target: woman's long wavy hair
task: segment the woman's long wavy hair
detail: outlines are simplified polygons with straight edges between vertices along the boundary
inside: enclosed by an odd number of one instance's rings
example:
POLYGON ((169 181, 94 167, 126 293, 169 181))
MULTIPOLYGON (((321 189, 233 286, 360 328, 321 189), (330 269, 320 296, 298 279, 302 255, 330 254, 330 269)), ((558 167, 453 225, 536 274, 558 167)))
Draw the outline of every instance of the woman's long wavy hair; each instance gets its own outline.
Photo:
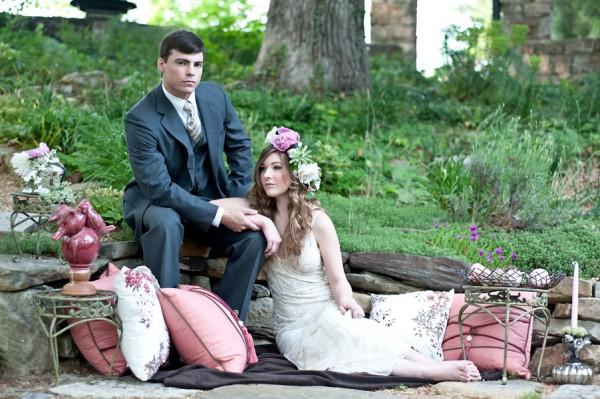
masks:
POLYGON ((291 173, 289 165, 289 158, 287 154, 276 150, 273 146, 269 145, 262 151, 256 164, 254 175, 254 184, 248 196, 251 206, 265 216, 273 220, 276 207, 275 199, 269 198, 266 194, 260 178, 261 172, 261 166, 267 157, 274 153, 279 154, 283 165, 291 180, 291 184, 288 191, 289 201, 288 209, 289 215, 289 221, 282 238, 282 242, 277 251, 278 256, 284 258, 296 258, 300 255, 304 238, 309 231, 312 223, 312 211, 316 208, 321 208, 319 202, 313 198, 306 198, 307 192, 307 187, 303 184, 291 173))

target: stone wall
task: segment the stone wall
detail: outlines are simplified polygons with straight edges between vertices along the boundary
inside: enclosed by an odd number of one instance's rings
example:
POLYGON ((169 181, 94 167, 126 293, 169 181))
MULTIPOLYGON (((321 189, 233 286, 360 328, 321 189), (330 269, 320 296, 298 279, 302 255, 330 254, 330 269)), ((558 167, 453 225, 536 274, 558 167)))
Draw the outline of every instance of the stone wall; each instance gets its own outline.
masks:
POLYGON ((401 49, 404 55, 405 59, 416 65, 416 34, 417 12, 417 0, 373 0, 371 12, 371 44, 370 48, 371 52, 388 52, 401 49))
POLYGON ((562 79, 578 80, 590 72, 600 72, 600 39, 580 39, 552 40, 551 36, 552 16, 552 6, 553 0, 502 0, 501 8, 503 25, 507 28, 513 24, 524 24, 529 26, 529 40, 523 48, 523 52, 528 59, 533 55, 540 57, 539 75, 542 79, 556 81, 562 79))

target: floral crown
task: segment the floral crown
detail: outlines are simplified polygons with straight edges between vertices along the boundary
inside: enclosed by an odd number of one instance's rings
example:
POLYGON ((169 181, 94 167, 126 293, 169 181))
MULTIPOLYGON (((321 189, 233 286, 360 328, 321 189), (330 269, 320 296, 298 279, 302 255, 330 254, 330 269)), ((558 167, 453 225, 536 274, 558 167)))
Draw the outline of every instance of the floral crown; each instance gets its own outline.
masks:
POLYGON ((299 181, 306 186, 309 192, 313 192, 319 190, 321 180, 320 177, 320 169, 317 163, 312 160, 310 156, 311 154, 307 147, 302 145, 299 133, 285 127, 274 127, 267 135, 265 142, 274 147, 277 151, 287 153, 289 158, 289 162, 292 167, 292 172, 299 181))

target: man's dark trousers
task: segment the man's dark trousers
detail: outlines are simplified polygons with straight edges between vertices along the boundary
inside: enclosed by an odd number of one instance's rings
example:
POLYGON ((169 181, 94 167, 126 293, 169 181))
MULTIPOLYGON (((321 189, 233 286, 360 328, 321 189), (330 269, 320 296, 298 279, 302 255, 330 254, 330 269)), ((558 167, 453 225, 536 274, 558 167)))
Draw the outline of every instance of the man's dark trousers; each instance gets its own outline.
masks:
POLYGON ((185 226, 177 212, 169 208, 149 206, 144 215, 144 226, 146 230, 140 239, 146 265, 150 268, 154 275, 159 276, 159 283, 161 287, 177 287, 179 283, 179 252, 185 236, 206 244, 216 253, 226 255, 228 259, 224 275, 219 284, 218 293, 232 309, 238 311, 241 321, 246 319, 254 283, 264 261, 265 238, 261 231, 246 231, 235 233, 225 227, 212 228, 204 232, 189 225, 185 226))

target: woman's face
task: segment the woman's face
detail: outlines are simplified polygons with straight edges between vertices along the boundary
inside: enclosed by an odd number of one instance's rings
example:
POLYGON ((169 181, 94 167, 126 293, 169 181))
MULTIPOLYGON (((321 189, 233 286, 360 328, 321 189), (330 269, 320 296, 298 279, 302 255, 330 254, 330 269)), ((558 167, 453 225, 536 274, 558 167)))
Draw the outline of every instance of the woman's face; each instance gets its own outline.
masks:
POLYGON ((259 165, 260 181, 267 196, 273 198, 286 194, 291 184, 291 179, 288 170, 279 153, 275 152, 265 158, 263 162, 259 165))

